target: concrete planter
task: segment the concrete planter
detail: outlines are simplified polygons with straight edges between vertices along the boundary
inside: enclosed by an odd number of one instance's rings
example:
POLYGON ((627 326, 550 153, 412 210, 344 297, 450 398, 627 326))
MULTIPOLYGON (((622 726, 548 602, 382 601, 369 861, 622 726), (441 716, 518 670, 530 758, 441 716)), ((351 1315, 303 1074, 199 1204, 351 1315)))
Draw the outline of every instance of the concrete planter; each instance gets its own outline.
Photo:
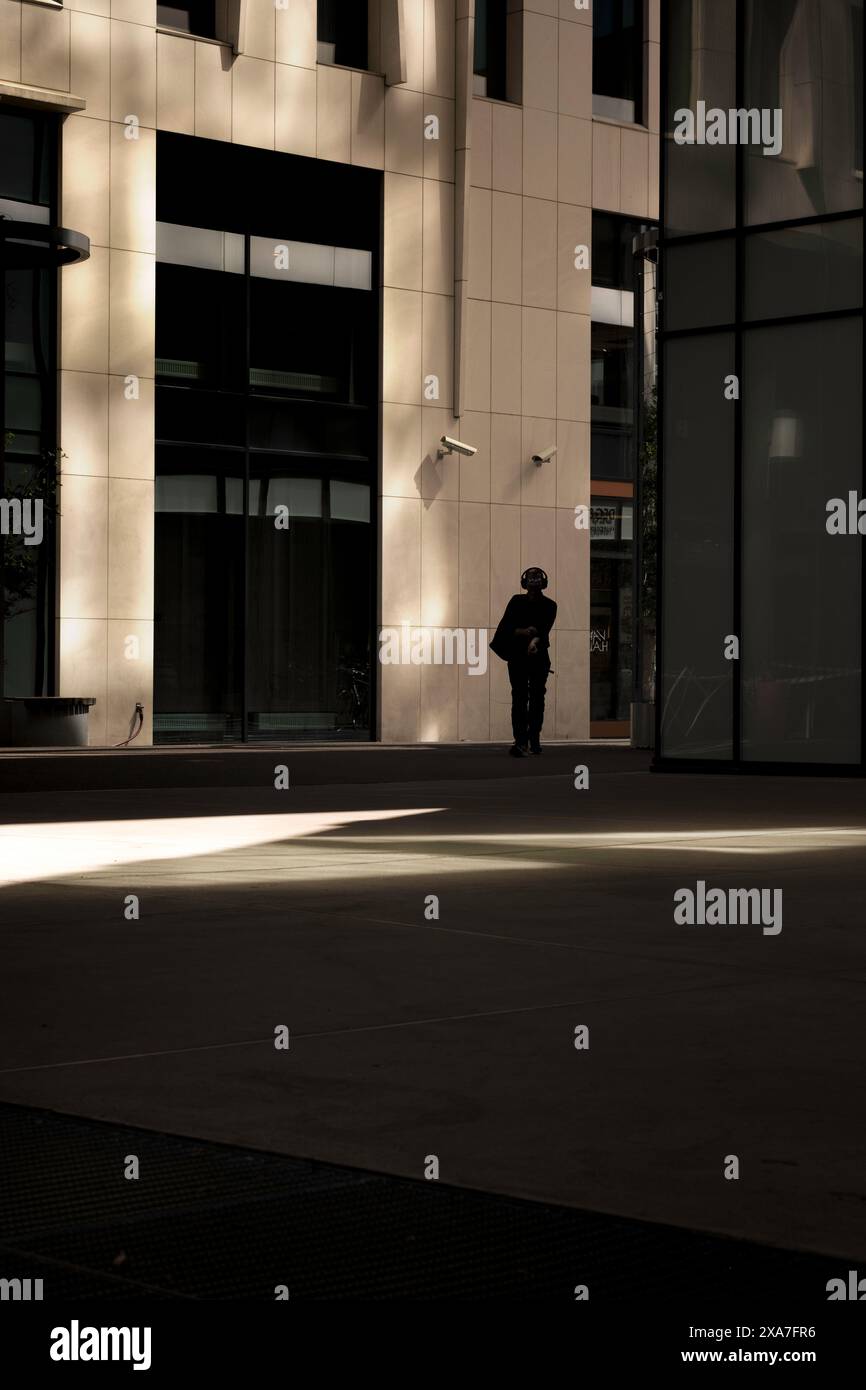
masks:
POLYGON ((86 747, 88 743, 87 724, 88 711, 95 702, 95 698, 61 697, 23 697, 0 699, 0 746, 13 747, 86 747))

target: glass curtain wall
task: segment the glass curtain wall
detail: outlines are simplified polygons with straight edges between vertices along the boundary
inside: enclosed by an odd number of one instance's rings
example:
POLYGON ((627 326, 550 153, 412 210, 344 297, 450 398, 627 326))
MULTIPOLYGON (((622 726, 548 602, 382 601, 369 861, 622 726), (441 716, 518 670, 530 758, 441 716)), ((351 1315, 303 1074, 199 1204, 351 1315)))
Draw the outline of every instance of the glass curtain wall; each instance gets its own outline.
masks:
MULTIPOLYGON (((318 239, 341 225, 343 241, 351 238, 337 207, 335 165, 319 186, 313 217, 304 218, 261 199, 233 218, 204 207, 215 228, 162 220, 167 212, 188 217, 192 209, 167 193, 160 203, 157 233, 157 392, 155 737, 164 742, 370 737, 374 541, 373 502, 378 434, 379 297, 377 291, 378 180, 361 185, 373 201, 354 231, 359 244, 350 248, 318 239)), ((300 201, 317 187, 315 163, 276 156, 289 189, 293 172, 300 201)), ((169 147, 169 166, 186 152, 169 147)))
POLYGON ((661 685, 657 715, 659 765, 701 763, 769 769, 785 764, 863 769, 862 657, 864 630, 863 571, 855 505, 864 494, 862 420, 862 0, 671 0, 665 8, 662 47, 664 129, 661 345, 661 685), (701 102, 730 121, 738 111, 755 111, 774 124, 777 150, 764 153, 773 142, 700 143, 701 102), (853 497, 856 517, 850 534, 832 534, 828 522, 834 498, 848 508, 853 497), (694 142, 674 140, 685 109, 696 117, 694 142))

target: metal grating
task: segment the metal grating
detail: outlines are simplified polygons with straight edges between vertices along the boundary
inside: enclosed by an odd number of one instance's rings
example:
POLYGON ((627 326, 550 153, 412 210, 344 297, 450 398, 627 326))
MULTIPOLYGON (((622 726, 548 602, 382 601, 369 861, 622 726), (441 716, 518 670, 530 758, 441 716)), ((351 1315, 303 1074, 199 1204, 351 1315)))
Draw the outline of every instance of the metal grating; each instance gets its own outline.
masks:
POLYGON ((775 1296, 820 1299, 827 1279, 837 1274, 840 1261, 614 1217, 178 1138, 3 1104, 0 1117, 0 1278, 43 1278, 45 1299, 128 1297, 273 1300, 276 1285, 287 1284, 292 1298, 436 1299, 529 1298, 572 1300, 575 1284, 588 1284, 593 1300, 712 1301, 721 1297, 760 1298, 771 1288, 775 1296), (138 1155, 142 1177, 136 1182, 122 1178, 125 1155, 138 1155))

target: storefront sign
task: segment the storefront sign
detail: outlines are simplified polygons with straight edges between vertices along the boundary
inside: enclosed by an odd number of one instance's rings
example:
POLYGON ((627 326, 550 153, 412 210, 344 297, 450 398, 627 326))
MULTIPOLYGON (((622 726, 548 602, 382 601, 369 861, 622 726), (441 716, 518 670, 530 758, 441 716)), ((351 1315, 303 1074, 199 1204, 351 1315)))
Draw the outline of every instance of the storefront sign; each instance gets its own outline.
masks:
POLYGON ((617 540, 617 507, 615 503, 611 505, 592 505, 591 510, 591 540, 617 540))

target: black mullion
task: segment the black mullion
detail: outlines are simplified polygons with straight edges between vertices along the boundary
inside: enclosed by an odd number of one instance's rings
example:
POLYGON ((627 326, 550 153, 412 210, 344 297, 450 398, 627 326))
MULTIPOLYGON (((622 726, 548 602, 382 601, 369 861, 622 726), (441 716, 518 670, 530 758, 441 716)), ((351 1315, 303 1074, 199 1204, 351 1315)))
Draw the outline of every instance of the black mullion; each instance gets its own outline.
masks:
POLYGON ((663 3, 660 8, 660 108, 659 227, 656 278, 656 553, 655 561, 656 603, 656 662, 654 696, 654 746, 651 770, 657 771, 663 758, 661 739, 664 686, 664 529, 664 386, 666 342, 664 336, 664 254, 666 243, 666 185, 668 170, 667 129, 669 65, 669 6, 663 3))
MULTIPOLYGON (((734 410, 733 576, 733 626, 739 642, 738 656, 733 669, 733 706, 732 747, 734 764, 738 769, 742 763, 742 664, 744 657, 743 631, 742 518, 743 476, 743 333, 745 268, 744 203, 745 147, 738 143, 735 149, 735 212, 736 230, 735 253, 735 373, 738 386, 734 410)), ((744 106, 745 74, 745 0, 737 0, 735 45, 736 59, 736 104, 741 110, 744 106)))
POLYGON ((863 217, 863 209, 854 208, 814 214, 807 217, 781 219, 771 222, 752 224, 743 223, 744 236, 749 237, 768 232, 790 229, 792 230, 827 223, 836 223, 863 217))
MULTIPOLYGON (((743 319, 743 326, 752 329, 784 327, 862 317, 862 308, 847 309, 820 311, 807 314, 794 315, 778 318, 756 319, 743 319)), ((668 330, 662 335, 667 342, 697 335, 708 336, 715 334, 736 332, 737 322, 736 318, 732 323, 690 327, 680 329, 668 330)))
MULTIPOLYGON (((33 161, 31 166, 30 201, 34 204, 41 204, 41 174, 45 157, 46 130, 44 117, 34 114, 33 119, 34 138, 33 143, 33 161)), ((54 212, 53 206, 51 212, 52 216, 54 212)))
POLYGON ((644 392, 644 347, 645 250, 637 257, 632 256, 634 305, 635 345, 634 353, 636 385, 635 398, 635 431, 632 533, 632 701, 640 700, 639 684, 641 659, 641 615, 640 588, 643 514, 642 510, 643 484, 641 465, 645 415, 644 392))
MULTIPOLYGON (((635 23, 632 28, 632 42, 634 51, 632 55, 632 80, 634 84, 634 119, 636 124, 649 126, 648 97, 649 84, 644 69, 644 51, 648 33, 647 14, 647 6, 643 0, 638 0, 634 8, 635 23)), ((621 21, 625 18, 624 2, 621 6, 621 21)))
POLYGON ((331 674, 335 676, 335 698, 339 679, 339 668, 337 658, 338 647, 333 623, 329 621, 329 613, 333 611, 332 606, 336 589, 333 568, 334 539, 331 521, 331 483, 333 474, 329 470, 321 477, 321 552, 324 581, 322 588, 321 624, 325 629, 325 639, 322 644, 323 656, 318 674, 321 690, 327 690, 331 674))
MULTIPOLYGON (((5 442, 6 424, 5 406, 7 377, 6 366, 6 303, 7 291, 6 242, 4 237, 0 237, 0 355, 0 419, 0 491, 5 496, 6 452, 5 442)), ((6 619, 0 607, 0 698, 5 695, 5 663, 6 619)), ((0 530, 0 598, 5 599, 5 539, 0 530)))
MULTIPOLYGON (((840 211, 815 214, 808 217, 787 218, 769 222, 743 225, 742 230, 747 238, 765 233, 789 229, 793 230, 826 223, 836 223, 863 217, 863 209, 849 209, 840 211)), ((737 228, 730 227, 721 229, 689 233, 670 237, 672 247, 686 246, 703 242, 733 239, 737 234, 737 228)))
MULTIPOLYGON (((48 341, 52 360, 50 366, 52 380, 46 395, 51 408, 50 435, 55 453, 54 467, 55 497, 61 485, 60 424, 60 309, 61 277, 59 268, 54 268, 49 273, 48 341)), ((56 510, 51 523, 51 569, 48 583, 46 659, 46 694, 54 695, 58 690, 59 640, 57 617, 59 610, 60 567, 59 562, 59 527, 56 510)), ((46 118, 49 167, 50 218, 52 227, 59 224, 61 201, 61 145, 62 133, 60 120, 46 118)))
MULTIPOLYGON (((59 376, 56 368, 57 352, 55 304, 59 271, 56 267, 44 268, 35 265, 32 272, 30 313, 33 326, 34 356, 42 403, 39 436, 39 455, 44 477, 48 481, 53 481, 55 502, 59 480, 58 404, 57 399, 59 376), (42 318, 43 306, 47 320, 45 354, 42 341, 42 318)), ((34 686, 37 694, 52 694, 53 662, 48 650, 53 644, 53 597, 57 534, 54 511, 49 507, 49 521, 47 529, 49 551, 40 547, 37 562, 35 617, 35 655, 34 686)))
POLYGON ((241 619, 242 635, 241 644, 242 662, 241 685, 241 742, 248 743, 248 627, 249 565, 249 519, 250 426, 251 306, 251 249, 250 236, 247 232, 244 237, 244 275, 245 279, 244 324, 244 463, 242 497, 242 566, 241 619))
POLYGON ((380 741, 380 674, 379 651, 380 598, 382 590, 382 540, 383 526, 381 520, 383 483, 384 391, 383 334, 384 312, 384 175, 379 182, 378 213, 378 236, 373 257, 373 278, 371 287, 376 295, 374 316, 377 357, 375 417, 371 417, 370 429, 375 418, 376 440, 367 435, 370 458, 366 473, 370 487, 370 523, 372 527, 368 583, 369 595, 368 738, 372 743, 380 741))
MULTIPOLYGON (((860 677, 861 687, 860 769, 861 776, 866 766, 866 681, 864 681, 863 660, 866 653, 866 566, 863 559, 862 545, 860 551, 861 576, 860 581, 861 625, 860 677)), ((861 386, 861 469, 861 496, 866 496, 866 452, 863 448, 863 441, 866 434, 866 406, 861 386)), ((866 355, 866 339, 863 316, 861 308, 861 370, 863 360, 866 355)))

